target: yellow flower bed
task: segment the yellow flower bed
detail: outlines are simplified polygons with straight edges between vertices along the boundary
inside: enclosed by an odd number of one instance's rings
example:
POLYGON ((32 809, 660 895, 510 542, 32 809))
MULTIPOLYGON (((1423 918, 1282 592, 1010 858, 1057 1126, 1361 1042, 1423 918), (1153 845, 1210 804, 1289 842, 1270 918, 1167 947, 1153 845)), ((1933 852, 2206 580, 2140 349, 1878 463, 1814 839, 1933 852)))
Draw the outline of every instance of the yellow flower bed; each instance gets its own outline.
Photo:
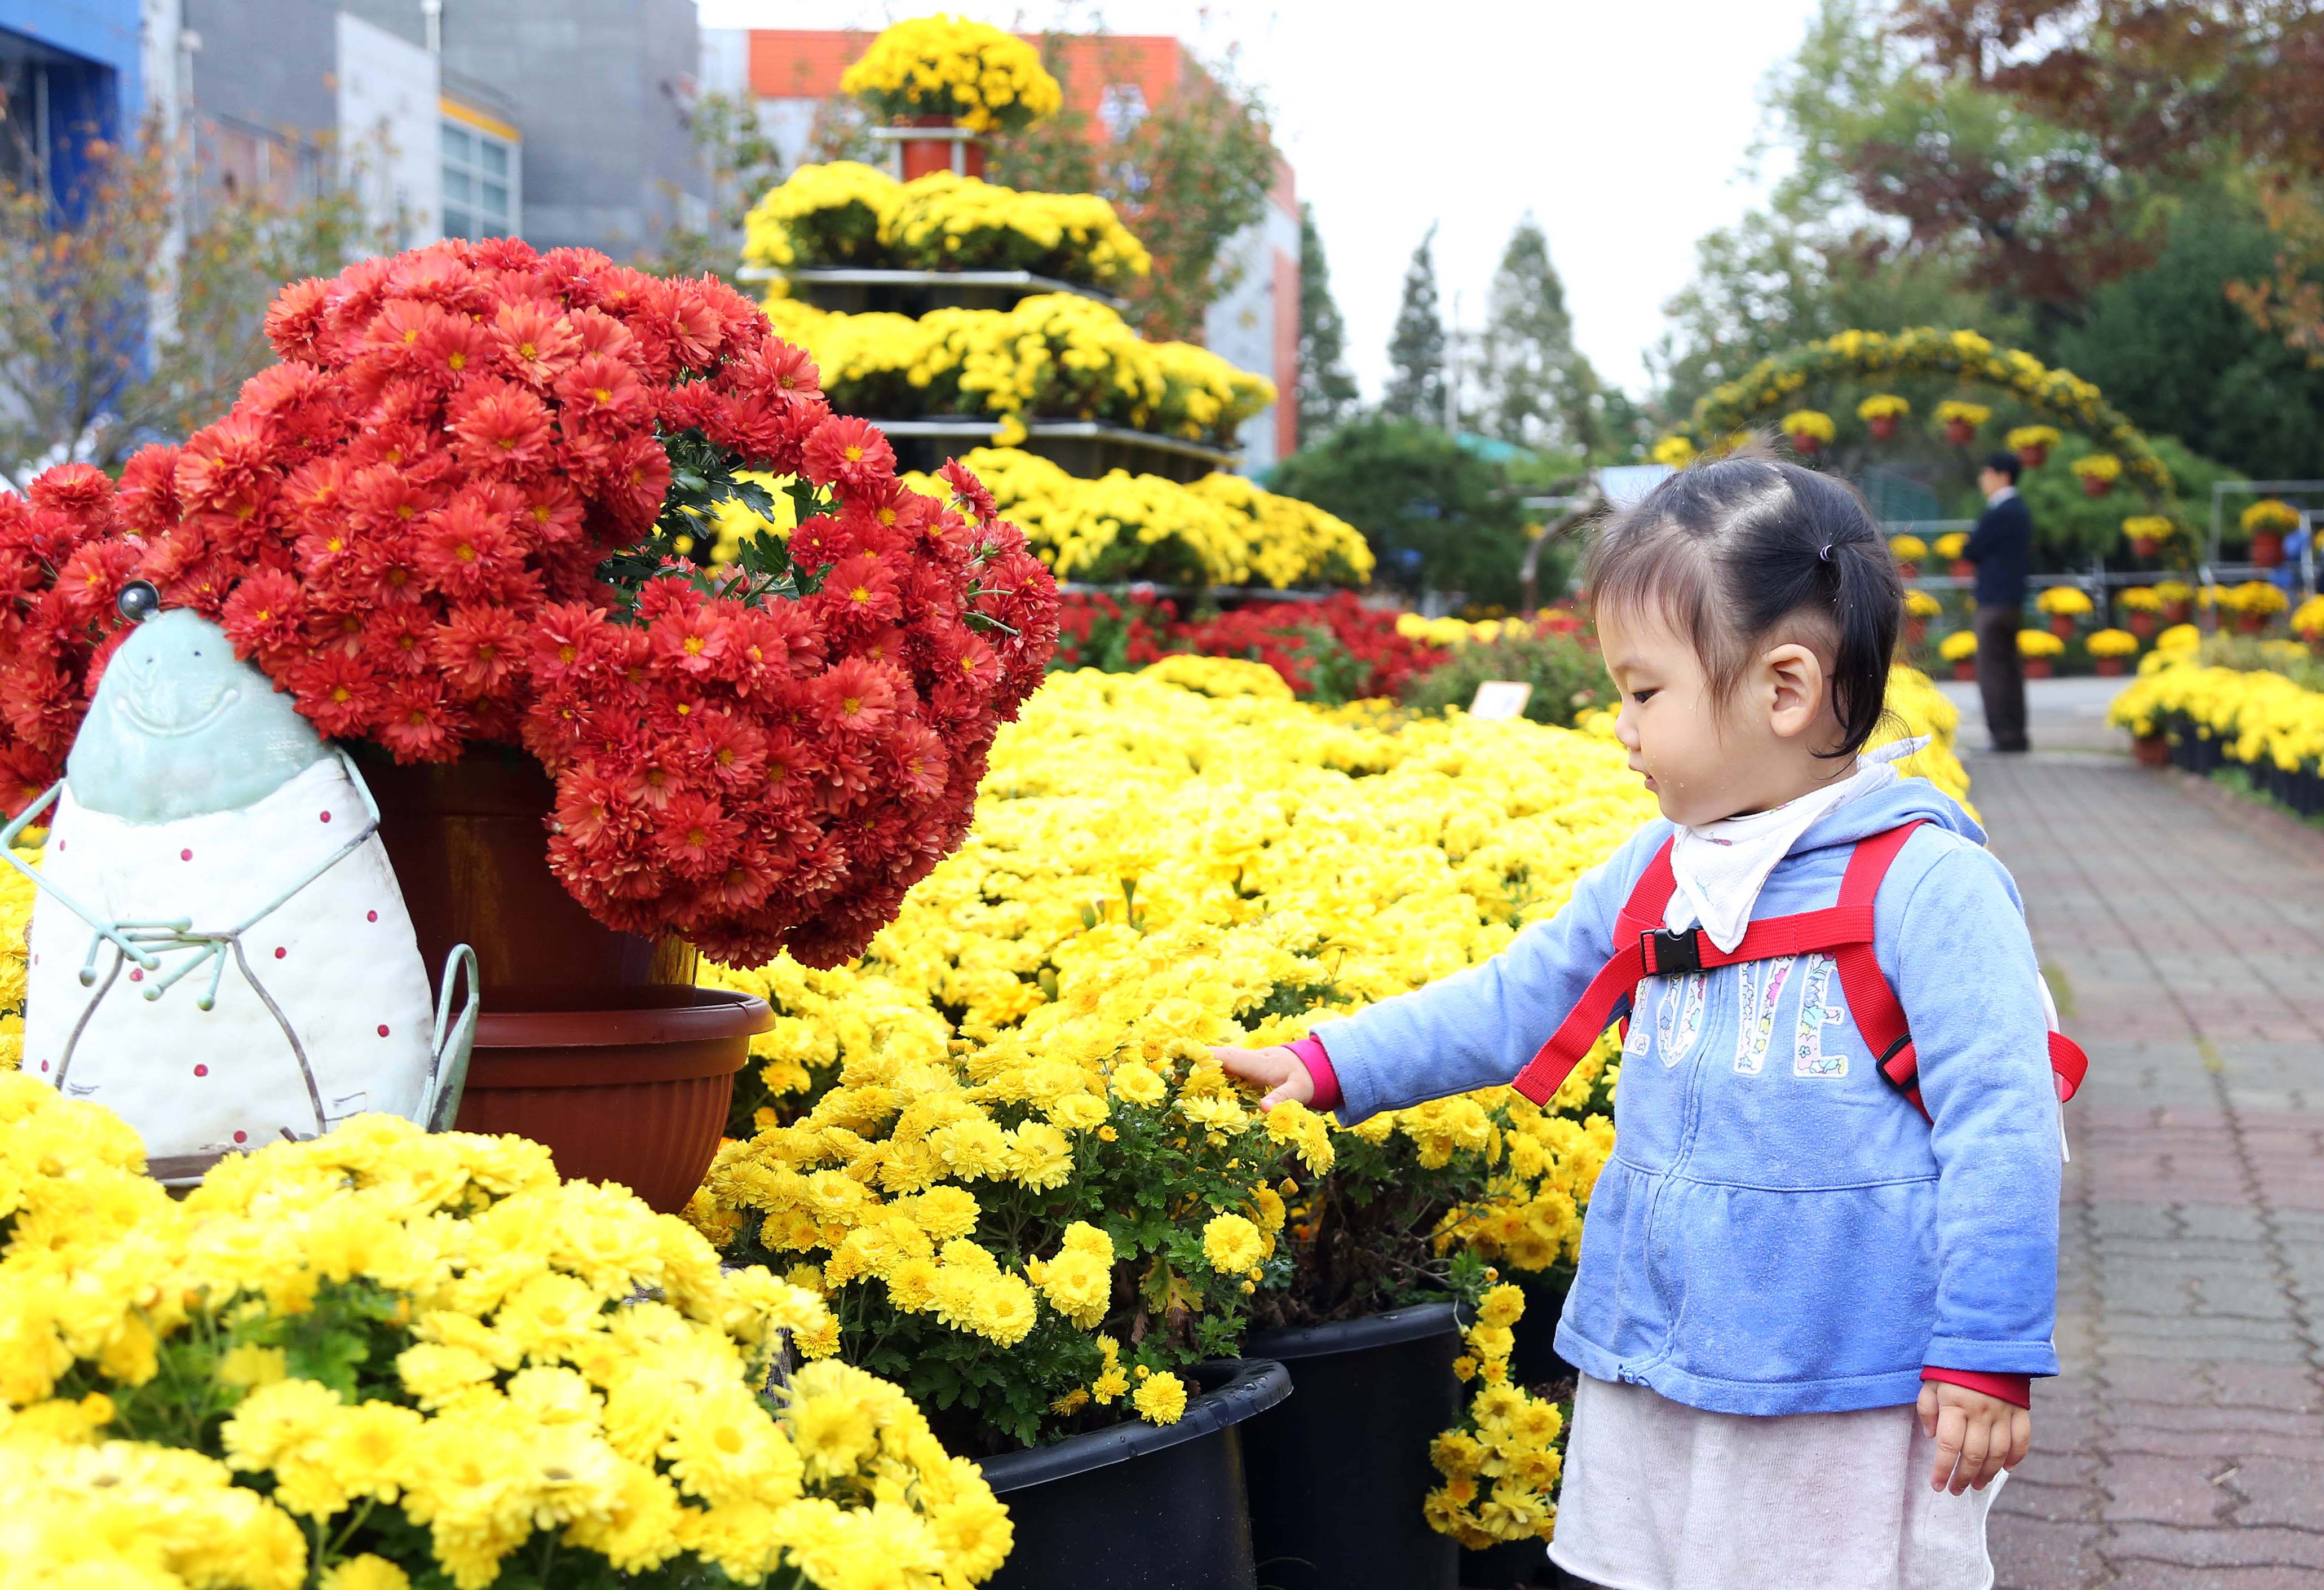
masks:
POLYGON ((1933 544, 1937 555, 1950 562, 1962 558, 1967 547, 1969 538, 1966 532, 1953 532, 1938 536, 1933 544))
POLYGON ((1975 657, 1978 650, 1977 635, 1971 630, 1961 630, 1944 636, 1939 645, 1939 656, 1947 662, 1956 662, 1975 657))
POLYGON ((1405 638, 1440 647, 1457 647, 1472 643, 1489 643, 1501 639, 1520 640, 1533 637, 1536 633, 1553 633, 1572 629, 1572 622, 1536 624, 1519 618, 1490 619, 1472 621, 1448 616, 1432 619, 1406 611, 1397 615, 1396 631, 1405 638))
POLYGON ((2126 541, 2148 541, 2159 542, 2172 539, 2178 532, 2177 522, 2165 514, 2138 514, 2126 517, 2120 526, 2126 541))
POLYGON ((1012 130, 1056 113, 1062 104, 1062 88, 1042 64, 1038 50, 1024 40, 989 24, 941 14, 899 23, 885 29, 840 78, 841 92, 862 98, 881 117, 899 120, 937 114, 971 131, 1012 130))
POLYGON ((2026 628, 2017 633, 2017 648, 2021 657, 2031 659, 2050 659, 2062 654, 2065 649, 2065 641, 2046 630, 2026 628))
POLYGON ((2126 631, 2114 628, 2105 628, 2093 633, 2086 642, 2087 650, 2094 657, 2126 658, 2135 654, 2140 647, 2135 636, 2126 631))
POLYGON ((1909 415, 1912 406, 1904 397, 1894 393, 1877 393, 1861 400, 1857 407, 1858 417, 1867 421, 1886 418, 1901 419, 1909 415))
POLYGON ((2090 614, 2095 609, 2089 595, 2076 586, 2056 586, 2044 588, 2035 598, 2035 607, 2045 615, 2080 616, 2090 614))
MULTIPOLYGON (((1305 583, 1344 585, 1364 584, 1374 568, 1373 554, 1361 534, 1343 520, 1305 502, 1266 492, 1243 477, 1220 473, 1186 484, 1117 469, 1095 480, 1074 476, 1051 460, 1014 448, 977 448, 963 459, 993 495, 1003 513, 1024 530, 1031 549, 1062 578, 1100 581, 1125 578, 1234 586, 1262 583, 1279 589, 1305 583)), ((914 474, 907 483, 942 499, 950 488, 914 474)))
POLYGON ((1889 547, 1894 558, 1900 563, 1917 563, 1928 555, 1928 545, 1921 537, 1909 533, 1904 533, 1889 538, 1889 547))
POLYGON ((1904 609, 1908 616, 1927 619, 1938 616, 1942 613, 1942 605, 1939 599, 1927 591, 1915 588, 1906 591, 1904 609))
POLYGON ((109 1113, 13 1074, 0 1086, 0 1472, 16 1480, 0 1540, 12 1583, 219 1585, 284 1590, 309 1582, 394 1587, 414 1578, 483 1590, 519 1555, 530 1573, 595 1583, 615 1572, 841 1587, 873 1582, 935 1590, 988 1578, 1008 1552, 1010 1525, 974 1465, 946 1454, 898 1389, 841 1364, 809 1365, 771 1404, 760 1396, 787 1332, 809 1345, 835 1331, 820 1299, 756 1268, 726 1272, 700 1234, 615 1188, 560 1182, 545 1148, 514 1137, 430 1134, 392 1116, 360 1116, 321 1139, 228 1158, 181 1202, 145 1178, 136 1134, 109 1113), (226 1489, 227 1473, 251 1475, 255 1490, 226 1489))
POLYGON ((1936 404, 1935 418, 1941 426, 1962 422, 1973 429, 1980 429, 1989 421, 1992 411, 1987 406, 1960 400, 1949 400, 1936 404))
POLYGON ((2123 467, 2121 459, 2111 453, 2093 452, 2072 461, 2068 467, 2079 479, 2111 482, 2120 477, 2123 467))
POLYGON ((2324 762, 2324 696, 2280 673, 2200 665, 2191 652, 2181 650, 2172 658, 2153 657, 2109 708, 2109 722, 2142 737, 2150 735, 2192 735, 2218 742, 2226 753, 2245 763, 2269 763, 2284 772, 2318 772, 2324 762))
POLYGON ((1240 424, 1276 401, 1274 384, 1192 344, 1146 341, 1109 308, 1077 294, 1058 293, 1030 296, 1008 310, 941 309, 917 319, 893 314, 836 314, 779 297, 765 306, 777 333, 813 356, 835 410, 881 419, 958 414, 991 418, 1003 429, 1038 418, 1092 420, 1230 447, 1240 424))
POLYGON ((851 162, 804 165, 762 197, 746 217, 744 258, 748 263, 784 269, 849 264, 924 270, 1019 270, 1101 287, 1122 285, 1151 273, 1151 255, 1119 219, 1110 202, 1097 195, 1021 191, 944 171, 902 183, 874 167, 851 162))

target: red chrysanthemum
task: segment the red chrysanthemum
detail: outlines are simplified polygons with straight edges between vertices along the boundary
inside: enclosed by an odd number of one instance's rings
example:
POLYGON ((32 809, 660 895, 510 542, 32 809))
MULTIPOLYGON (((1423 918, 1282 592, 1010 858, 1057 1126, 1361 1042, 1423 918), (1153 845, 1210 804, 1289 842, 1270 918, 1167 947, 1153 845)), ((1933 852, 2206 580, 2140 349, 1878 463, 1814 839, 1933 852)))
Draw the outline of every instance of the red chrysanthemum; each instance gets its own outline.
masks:
POLYGON ((853 491, 887 481, 893 476, 895 459, 892 447, 878 430, 861 419, 836 416, 825 420, 806 440, 801 465, 808 479, 817 485, 842 485, 853 491))
POLYGON ((449 760, 477 741, 521 742, 557 782, 548 844, 551 870, 600 921, 629 932, 684 932, 713 956, 755 964, 784 948, 823 966, 856 953, 964 828, 991 733, 1038 681, 1056 625, 1055 588, 971 475, 953 466, 945 482, 967 516, 902 485, 888 440, 865 422, 830 415, 813 362, 775 338, 756 308, 713 280, 660 282, 588 251, 453 240, 285 288, 265 326, 283 362, 247 382, 231 411, 177 448, 152 448, 129 460, 117 488, 85 466, 50 470, 0 507, 0 794, 17 808, 59 773, 95 681, 123 633, 114 597, 132 577, 223 623, 236 651, 274 679, 324 735, 372 741, 402 760, 449 760), (599 582, 604 559, 637 549, 663 513, 672 478, 666 434, 696 430, 734 467, 807 476, 828 499, 789 546, 810 597, 752 599, 679 562, 615 591, 599 582))

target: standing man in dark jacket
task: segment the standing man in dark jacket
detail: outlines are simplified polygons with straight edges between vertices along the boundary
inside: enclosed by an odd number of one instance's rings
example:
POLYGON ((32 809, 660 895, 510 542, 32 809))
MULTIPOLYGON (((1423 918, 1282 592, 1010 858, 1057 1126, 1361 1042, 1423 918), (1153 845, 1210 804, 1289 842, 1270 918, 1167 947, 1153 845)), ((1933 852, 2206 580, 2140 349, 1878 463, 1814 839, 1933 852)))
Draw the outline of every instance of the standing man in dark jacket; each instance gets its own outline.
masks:
POLYGON ((1988 502, 1965 548, 1964 556, 1976 565, 1974 628, 1978 642, 1977 673, 1993 751, 2021 753, 2029 749, 2023 667, 2017 642, 2026 591, 2032 524, 2030 513, 2015 488, 2021 462, 2013 452, 1995 452, 1987 457, 1978 481, 1988 502))

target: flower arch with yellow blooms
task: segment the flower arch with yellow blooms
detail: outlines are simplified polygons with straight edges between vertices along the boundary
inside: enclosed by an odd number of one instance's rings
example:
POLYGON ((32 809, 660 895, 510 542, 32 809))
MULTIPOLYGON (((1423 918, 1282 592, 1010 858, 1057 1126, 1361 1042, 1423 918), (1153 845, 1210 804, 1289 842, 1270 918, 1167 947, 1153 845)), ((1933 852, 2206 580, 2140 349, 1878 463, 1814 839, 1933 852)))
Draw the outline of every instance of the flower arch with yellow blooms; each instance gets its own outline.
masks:
POLYGON ((2152 500, 2169 499, 2173 490, 2169 470, 2137 428, 2106 401, 2097 385, 2018 349, 2004 349, 1976 332, 1921 328, 1895 334, 1849 330, 1771 356, 1698 400, 1692 417, 1672 434, 1698 448, 1718 445, 1729 436, 1799 406, 1802 393, 1842 380, 1900 376, 1950 377, 1968 388, 1996 391, 2038 412, 2052 424, 2078 430, 2121 460, 2124 476, 2152 500))

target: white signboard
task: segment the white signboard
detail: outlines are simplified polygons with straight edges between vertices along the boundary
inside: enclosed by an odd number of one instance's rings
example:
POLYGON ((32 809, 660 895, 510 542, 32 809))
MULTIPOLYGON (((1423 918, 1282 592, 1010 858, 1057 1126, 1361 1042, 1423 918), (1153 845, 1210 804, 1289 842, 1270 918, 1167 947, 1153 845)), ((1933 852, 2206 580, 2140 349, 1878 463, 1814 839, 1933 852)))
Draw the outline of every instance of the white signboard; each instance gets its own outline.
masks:
POLYGON ((1520 717, 1529 699, 1532 687, 1529 683, 1495 680, 1480 682, 1469 712, 1471 716, 1482 719, 1508 720, 1520 717))

